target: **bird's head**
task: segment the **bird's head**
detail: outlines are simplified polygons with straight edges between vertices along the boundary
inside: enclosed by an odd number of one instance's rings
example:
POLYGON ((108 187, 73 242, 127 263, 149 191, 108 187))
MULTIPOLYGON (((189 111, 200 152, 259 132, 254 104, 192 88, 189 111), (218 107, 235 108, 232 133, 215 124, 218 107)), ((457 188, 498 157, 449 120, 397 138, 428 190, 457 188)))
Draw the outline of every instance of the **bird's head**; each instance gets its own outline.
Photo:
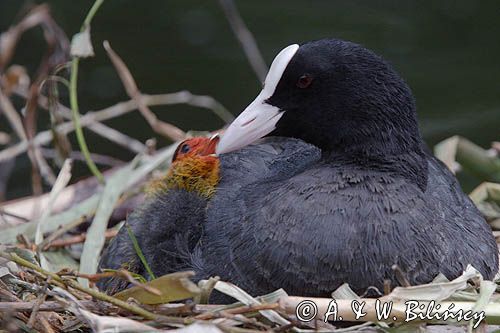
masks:
POLYGON ((409 87, 388 62, 373 52, 355 43, 334 39, 324 39, 301 44, 293 44, 282 50, 275 58, 266 77, 262 91, 255 99, 235 120, 224 133, 217 148, 217 154, 229 152, 243 147, 266 135, 272 135, 298 138, 315 145, 325 151, 332 151, 340 154, 371 155, 399 154, 404 151, 420 149, 421 138, 418 129, 414 99, 409 87))
POLYGON ((160 179, 153 182, 148 188, 147 192, 151 194, 155 194, 167 191, 173 189, 181 189, 196 192, 202 196, 207 198, 211 197, 214 193, 219 180, 219 159, 215 155, 215 149, 219 139, 218 135, 211 138, 203 137, 196 137, 187 139, 180 143, 174 153, 171 165, 166 175, 160 179))
POLYGON ((187 158, 193 157, 216 158, 214 156, 217 143, 219 142, 219 136, 217 135, 211 138, 203 137, 195 137, 187 139, 180 143, 175 151, 173 155, 172 161, 173 163, 181 161, 187 158))

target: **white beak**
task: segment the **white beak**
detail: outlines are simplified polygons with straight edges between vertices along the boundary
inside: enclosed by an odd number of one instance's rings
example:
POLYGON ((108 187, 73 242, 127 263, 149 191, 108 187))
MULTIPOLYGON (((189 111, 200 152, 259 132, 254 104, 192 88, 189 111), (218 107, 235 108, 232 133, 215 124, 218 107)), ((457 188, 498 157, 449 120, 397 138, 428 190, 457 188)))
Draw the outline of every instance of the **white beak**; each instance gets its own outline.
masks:
POLYGON ((266 77, 263 89, 255 99, 230 125, 223 134, 216 149, 216 155, 233 151, 251 144, 271 132, 276 128, 276 124, 285 112, 278 108, 267 103, 265 101, 273 95, 280 80, 288 64, 299 48, 299 45, 293 44, 283 49, 275 58, 266 77))

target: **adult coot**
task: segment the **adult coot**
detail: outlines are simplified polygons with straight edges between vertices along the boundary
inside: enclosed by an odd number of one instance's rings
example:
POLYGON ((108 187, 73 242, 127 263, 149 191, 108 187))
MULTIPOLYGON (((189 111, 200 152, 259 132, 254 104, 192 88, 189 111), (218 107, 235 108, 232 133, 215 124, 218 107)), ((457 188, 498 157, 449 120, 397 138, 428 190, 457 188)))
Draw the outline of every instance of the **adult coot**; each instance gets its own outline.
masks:
MULTIPOLYGON (((217 275, 240 286, 255 295, 281 288, 294 295, 327 296, 345 281, 357 292, 362 293, 372 286, 382 289, 385 279, 397 285, 392 266, 397 265, 412 285, 429 282, 440 272, 451 278, 459 276, 469 263, 490 280, 498 270, 497 247, 489 227, 446 167, 427 152, 418 129, 414 99, 409 88, 388 63, 372 52, 356 44, 339 40, 327 39, 286 47, 274 60, 261 93, 227 129, 218 145, 220 164, 220 180, 215 193, 209 201, 185 191, 182 197, 160 196, 140 210, 131 221, 143 237, 146 255, 156 275, 168 273, 183 267, 195 270, 199 279, 217 275)), ((116 249, 113 260, 103 260, 112 264, 133 257, 116 249)))
MULTIPOLYGON (((488 279, 492 279, 498 270, 498 249, 489 226, 446 167, 428 152, 418 129, 415 102, 409 87, 388 63, 371 51, 357 44, 340 40, 326 39, 288 47, 276 55, 261 92, 227 129, 218 145, 217 151, 221 158, 221 190, 209 204, 202 249, 205 270, 210 274, 224 274, 242 287, 258 294, 282 287, 291 294, 328 296, 331 291, 346 281, 356 292, 363 292, 370 286, 381 288, 386 278, 397 284, 391 267, 397 264, 412 285, 429 282, 440 272, 450 278, 456 278, 470 263, 488 279), (265 166, 257 166, 263 157, 244 150, 230 154, 225 154, 248 145, 267 135, 300 139, 319 148, 322 155, 295 169, 280 167, 268 176, 264 175, 265 166), (257 169, 249 171, 256 179, 232 175, 242 164, 238 156, 253 160, 257 169)), ((299 156, 288 155, 292 164, 299 156)))

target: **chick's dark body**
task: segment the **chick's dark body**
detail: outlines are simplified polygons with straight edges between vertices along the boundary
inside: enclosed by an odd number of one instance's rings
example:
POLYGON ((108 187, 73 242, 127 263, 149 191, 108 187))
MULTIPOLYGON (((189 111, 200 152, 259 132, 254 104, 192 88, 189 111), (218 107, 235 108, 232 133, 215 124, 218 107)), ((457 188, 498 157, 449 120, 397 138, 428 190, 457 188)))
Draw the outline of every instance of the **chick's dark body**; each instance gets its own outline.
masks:
MULTIPOLYGON (((135 210, 127 219, 128 226, 135 237, 142 252, 148 264, 156 277, 190 268, 191 266, 190 256, 199 241, 203 224, 207 199, 199 194, 179 189, 160 192, 151 197, 140 207, 135 210)), ((126 226, 123 226, 104 252, 99 264, 100 270, 109 269, 117 270, 123 268, 147 278, 151 278, 137 254, 126 226)), ((120 278, 102 279, 97 286, 111 294, 129 287, 129 282, 120 278)))

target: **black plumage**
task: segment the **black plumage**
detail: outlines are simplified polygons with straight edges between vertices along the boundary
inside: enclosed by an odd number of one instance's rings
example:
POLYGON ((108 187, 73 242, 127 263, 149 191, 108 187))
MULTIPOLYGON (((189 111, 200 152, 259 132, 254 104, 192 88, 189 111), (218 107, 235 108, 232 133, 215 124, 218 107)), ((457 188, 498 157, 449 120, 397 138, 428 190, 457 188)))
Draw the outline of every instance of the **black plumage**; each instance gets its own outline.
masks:
MULTIPOLYGON (((199 241, 205 216, 206 198, 196 193, 178 189, 164 191, 148 198, 144 204, 133 212, 127 219, 127 223, 154 274, 158 277, 167 273, 189 269, 191 265, 190 257, 199 241)), ((100 270, 109 269, 117 270, 123 268, 147 278, 151 278, 138 257, 126 227, 124 226, 114 238, 104 252, 99 264, 100 270)), ((100 288, 112 294, 126 288, 130 285, 126 280, 119 278, 102 279, 98 284, 100 288)))
MULTIPOLYGON (((259 295, 281 287, 291 294, 318 296, 326 296, 346 281, 360 295, 372 286, 382 289, 384 280, 389 279, 394 287, 399 284, 392 270, 394 264, 398 265, 412 285, 430 282, 440 272, 451 278, 459 276, 470 263, 490 280, 497 271, 496 246, 489 227, 469 199, 465 196, 451 173, 435 158, 428 155, 429 178, 425 193, 417 185, 394 172, 361 166, 331 155, 310 162, 306 167, 289 173, 262 177, 237 189, 231 190, 235 178, 223 176, 220 186, 225 194, 216 196, 209 204, 202 253, 205 259, 204 276, 224 273, 226 278, 259 295), (210 261, 214 257, 218 258, 217 265, 210 261)), ((221 161, 222 168, 233 169, 237 163, 228 163, 224 157, 221 161)))
MULTIPOLYGON (((179 262, 163 257, 154 265, 158 275, 176 270, 180 266, 193 268, 201 279, 217 274, 254 294, 262 294, 281 287, 294 295, 327 296, 345 281, 361 294, 371 285, 381 289, 385 279, 391 280, 393 286, 398 284, 391 267, 397 264, 412 285, 429 282, 440 272, 450 278, 456 278, 470 263, 490 280, 498 270, 498 250, 490 228, 446 167, 428 152, 419 132, 414 100, 410 89, 388 63, 372 52, 356 44, 338 40, 321 40, 304 44, 294 50, 271 96, 249 108, 266 106, 266 111, 279 120, 266 132, 273 136, 246 148, 220 156, 221 180, 215 196, 209 202, 192 199, 196 218, 191 210, 175 211, 179 216, 156 219, 165 210, 183 209, 174 196, 152 211, 146 207, 131 222, 166 237, 162 242, 148 242, 148 232, 144 233, 144 243, 151 260, 164 249, 181 255, 185 246, 173 241, 188 231, 197 242, 179 262), (191 221, 181 227, 179 219, 191 221)), ((237 129, 230 127, 220 143, 229 147, 229 141, 238 136, 237 129)), ((243 122, 242 129, 259 123, 258 117, 243 122)), ((105 262, 116 262, 108 257, 105 262)))

